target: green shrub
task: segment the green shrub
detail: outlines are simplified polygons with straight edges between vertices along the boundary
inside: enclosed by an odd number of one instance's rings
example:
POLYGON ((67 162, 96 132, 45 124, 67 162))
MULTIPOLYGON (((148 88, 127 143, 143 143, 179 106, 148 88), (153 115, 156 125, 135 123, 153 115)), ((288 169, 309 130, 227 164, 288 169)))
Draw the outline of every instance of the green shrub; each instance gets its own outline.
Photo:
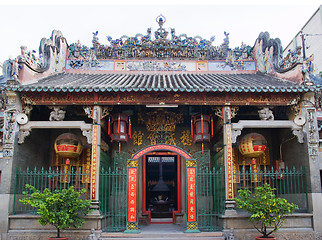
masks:
POLYGON ((264 186, 260 186, 255 188, 255 192, 253 195, 249 189, 242 189, 238 191, 240 197, 235 198, 236 202, 238 208, 246 210, 247 212, 251 214, 249 221, 253 223, 255 228, 265 237, 266 237, 275 232, 279 229, 284 221, 287 214, 292 214, 294 210, 298 208, 296 204, 289 203, 286 199, 280 198, 275 196, 274 191, 275 189, 268 184, 266 182, 264 186), (269 230, 267 228, 273 228, 269 230))
POLYGON ((73 227, 80 228, 85 221, 83 216, 87 215, 90 211, 91 200, 84 200, 79 197, 86 192, 86 188, 79 191, 75 191, 73 185, 67 189, 55 190, 52 192, 46 188, 42 192, 38 190, 33 186, 26 184, 27 191, 24 191, 25 198, 21 199, 20 201, 25 204, 28 204, 37 209, 37 212, 40 216, 39 223, 42 225, 50 224, 54 226, 57 230, 57 237, 60 238, 60 230, 73 227))

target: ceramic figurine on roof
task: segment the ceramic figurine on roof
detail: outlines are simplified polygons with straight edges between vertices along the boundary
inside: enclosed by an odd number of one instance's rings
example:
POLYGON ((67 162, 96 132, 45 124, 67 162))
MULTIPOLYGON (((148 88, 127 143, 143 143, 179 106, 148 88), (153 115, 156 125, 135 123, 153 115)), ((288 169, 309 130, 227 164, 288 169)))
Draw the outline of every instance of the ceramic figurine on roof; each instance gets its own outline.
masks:
POLYGON ((156 21, 159 25, 159 29, 156 31, 155 32, 155 37, 156 39, 163 38, 161 39, 166 39, 168 35, 168 32, 163 28, 163 24, 166 22, 166 18, 162 15, 159 15, 156 20, 156 21))
POLYGON ((5 61, 3 65, 5 70, 4 75, 7 80, 18 79, 19 76, 24 76, 25 81, 34 78, 39 74, 44 74, 45 76, 54 72, 61 71, 65 65, 65 61, 67 49, 67 44, 65 39, 60 31, 54 30, 53 29, 52 34, 50 39, 43 38, 40 43, 39 50, 39 57, 36 56, 36 50, 28 51, 26 46, 21 46, 21 54, 14 60, 10 60, 5 61))
POLYGON ((254 46, 253 50, 257 65, 257 69, 261 72, 270 74, 279 77, 297 82, 306 85, 314 85, 310 78, 313 71, 313 66, 312 61, 314 57, 313 55, 306 59, 303 59, 301 55, 301 47, 298 47, 294 50, 289 49, 287 54, 283 59, 282 54, 283 50, 282 48, 280 39, 271 39, 268 32, 262 32, 257 39, 254 46))
POLYGON ((310 74, 313 72, 313 65, 312 61, 314 60, 314 54, 311 55, 311 56, 303 61, 302 71, 303 73, 303 81, 305 85, 312 85, 314 84, 311 80, 310 74))
MULTIPOLYGON (((87 51, 94 51, 97 59, 163 59, 184 59, 215 60, 225 60, 231 50, 229 48, 229 33, 225 33, 224 43, 217 47, 212 45, 215 38, 213 37, 209 40, 202 38, 201 36, 189 37, 185 34, 176 35, 175 28, 170 29, 171 37, 169 40, 168 36, 169 32, 163 27, 167 19, 163 15, 159 15, 156 19, 159 27, 154 33, 154 39, 152 39, 151 32, 153 31, 149 27, 146 35, 140 34, 136 34, 135 37, 131 37, 124 35, 117 39, 113 39, 109 35, 107 38, 109 45, 104 45, 99 42, 97 31, 93 33, 93 48, 90 49, 84 46, 82 48, 88 57, 87 51)), ((244 47, 234 49, 234 54, 238 60, 247 60, 252 59, 251 48, 250 46, 242 46, 244 47)), ((69 48, 70 52, 69 57, 71 59, 87 59, 87 58, 78 53, 82 50, 77 50, 76 43, 72 43, 69 48)))

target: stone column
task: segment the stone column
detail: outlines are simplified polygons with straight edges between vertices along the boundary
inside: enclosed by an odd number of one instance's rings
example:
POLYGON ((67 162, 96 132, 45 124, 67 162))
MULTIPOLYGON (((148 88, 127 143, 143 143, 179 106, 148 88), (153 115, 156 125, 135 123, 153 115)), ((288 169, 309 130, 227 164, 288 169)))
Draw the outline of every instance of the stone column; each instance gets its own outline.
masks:
POLYGON ((0 238, 6 239, 7 235, 9 220, 8 216, 12 213, 13 204, 14 182, 15 181, 14 177, 16 162, 14 162, 14 151, 15 143, 17 139, 18 126, 16 120, 16 116, 20 108, 19 96, 15 92, 9 91, 5 94, 4 91, 2 97, 7 100, 4 109, 4 116, 3 139, 3 157, 0 162, 1 179, 0 186, 0 238))
POLYGON ((319 143, 318 125, 317 122, 316 111, 314 103, 314 93, 308 93, 304 95, 301 106, 303 115, 307 119, 303 129, 306 134, 307 145, 308 149, 308 153, 309 169, 308 168, 310 178, 308 179, 310 192, 309 193, 310 199, 311 204, 310 209, 313 213, 313 227, 315 231, 322 232, 322 224, 321 226, 322 218, 322 208, 321 204, 322 200, 321 187, 320 173, 319 158, 319 149, 318 151, 319 143))
POLYGON ((235 201, 233 200, 234 196, 233 185, 233 169, 232 148, 232 140, 231 119, 231 108, 228 106, 224 107, 223 108, 223 115, 222 113, 223 121, 223 134, 224 152, 225 174, 226 198, 226 208, 225 215, 229 215, 236 214, 236 212, 234 209, 235 205, 235 201))
MULTIPOLYGON (((95 106, 93 107, 92 116, 93 120, 92 135, 92 146, 91 167, 91 194, 92 206, 94 210, 94 211, 98 211, 99 205, 98 207, 99 201, 99 184, 100 154, 101 132, 101 120, 102 110, 100 106, 95 106)), ((99 214, 99 212, 96 213, 99 214)))

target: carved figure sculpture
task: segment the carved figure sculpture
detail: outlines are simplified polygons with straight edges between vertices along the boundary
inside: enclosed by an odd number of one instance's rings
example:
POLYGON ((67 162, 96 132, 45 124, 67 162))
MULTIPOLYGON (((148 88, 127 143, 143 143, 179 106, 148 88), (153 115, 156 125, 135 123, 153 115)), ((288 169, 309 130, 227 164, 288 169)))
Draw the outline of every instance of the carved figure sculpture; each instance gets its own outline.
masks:
POLYGON ((19 72, 19 65, 17 57, 12 63, 11 76, 14 78, 12 79, 18 80, 19 72))
POLYGON ((272 111, 269 108, 265 107, 258 111, 260 119, 263 120, 274 120, 274 116, 272 111))
POLYGON ((59 108, 61 107, 53 107, 53 111, 50 114, 49 120, 52 121, 62 121, 64 120, 66 111, 65 111, 61 109, 59 108))

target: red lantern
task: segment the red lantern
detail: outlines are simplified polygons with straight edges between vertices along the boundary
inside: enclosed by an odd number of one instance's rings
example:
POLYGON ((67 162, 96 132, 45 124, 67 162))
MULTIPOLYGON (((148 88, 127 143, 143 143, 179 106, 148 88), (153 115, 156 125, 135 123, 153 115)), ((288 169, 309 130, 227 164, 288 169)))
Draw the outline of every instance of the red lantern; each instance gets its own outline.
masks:
POLYGON ((239 145, 239 150, 242 155, 246 157, 250 157, 255 158, 260 156, 264 153, 266 149, 267 143, 266 139, 260 134, 256 133, 252 133, 245 135, 242 139, 240 144, 239 145))
POLYGON ((82 146, 81 142, 76 135, 75 135, 71 133, 65 133, 58 136, 55 141, 54 148, 57 155, 61 157, 66 159, 66 165, 70 165, 70 158, 77 158, 80 154, 82 151, 82 146))
POLYGON ((111 117, 111 121, 112 129, 110 135, 112 143, 113 142, 128 142, 128 130, 129 119, 127 115, 125 114, 116 114, 111 117))
POLYGON ((194 134, 193 132, 193 127, 192 130, 192 135, 194 139, 194 143, 202 142, 210 142, 210 136, 209 127, 211 120, 210 116, 209 115, 200 114, 193 116, 192 115, 193 124, 195 128, 194 134))

